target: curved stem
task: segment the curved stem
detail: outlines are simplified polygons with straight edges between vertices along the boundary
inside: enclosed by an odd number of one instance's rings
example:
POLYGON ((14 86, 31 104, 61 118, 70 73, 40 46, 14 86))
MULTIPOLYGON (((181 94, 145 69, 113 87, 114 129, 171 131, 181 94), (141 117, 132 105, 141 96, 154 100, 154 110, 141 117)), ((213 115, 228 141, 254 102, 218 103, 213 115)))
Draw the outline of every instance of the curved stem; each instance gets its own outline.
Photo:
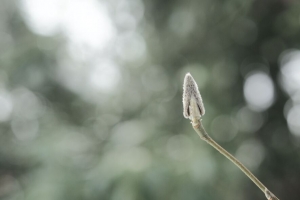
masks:
POLYGON ((205 137, 205 141, 212 146, 222 154, 226 157, 238 167, 256 184, 262 191, 263 192, 264 192, 266 188, 251 172, 237 159, 223 148, 210 137, 206 138, 205 137))
POLYGON ((241 162, 228 152, 210 137, 205 130, 201 122, 201 119, 193 119, 192 121, 193 127, 200 137, 201 139, 205 141, 217 150, 227 158, 244 172, 257 186, 265 195, 268 200, 280 200, 272 193, 250 172, 241 162))

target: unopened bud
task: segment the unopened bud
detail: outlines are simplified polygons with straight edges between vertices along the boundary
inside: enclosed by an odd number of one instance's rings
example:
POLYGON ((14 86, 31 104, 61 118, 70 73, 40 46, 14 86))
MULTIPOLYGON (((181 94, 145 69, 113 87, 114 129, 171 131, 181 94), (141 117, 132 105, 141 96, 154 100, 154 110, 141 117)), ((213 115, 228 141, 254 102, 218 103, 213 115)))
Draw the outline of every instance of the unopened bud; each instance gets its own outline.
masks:
POLYGON ((192 120, 195 119, 200 119, 205 113, 205 111, 202 99, 200 94, 198 88, 197 84, 193 78, 190 73, 187 73, 184 80, 183 89, 183 114, 185 118, 188 118, 192 120))

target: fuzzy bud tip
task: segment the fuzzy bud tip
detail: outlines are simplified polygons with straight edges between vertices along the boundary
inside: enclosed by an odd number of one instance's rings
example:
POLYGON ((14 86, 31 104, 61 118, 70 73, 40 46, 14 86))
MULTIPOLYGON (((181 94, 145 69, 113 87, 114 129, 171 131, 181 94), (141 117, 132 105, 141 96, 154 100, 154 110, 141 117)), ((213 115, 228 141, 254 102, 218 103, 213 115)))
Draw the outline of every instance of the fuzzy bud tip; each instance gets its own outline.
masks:
POLYGON ((198 119, 205 114, 205 111, 203 103, 202 98, 198 89, 198 88, 197 84, 193 78, 190 73, 187 73, 184 79, 183 90, 183 114, 185 118, 188 118, 192 120, 194 119, 198 119))

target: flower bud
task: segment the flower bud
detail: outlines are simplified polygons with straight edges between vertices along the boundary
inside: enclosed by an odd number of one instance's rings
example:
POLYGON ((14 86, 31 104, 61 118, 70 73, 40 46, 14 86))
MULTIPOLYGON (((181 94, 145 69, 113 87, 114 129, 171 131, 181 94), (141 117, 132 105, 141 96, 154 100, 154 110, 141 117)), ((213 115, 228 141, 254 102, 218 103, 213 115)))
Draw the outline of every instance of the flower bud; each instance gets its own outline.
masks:
POLYGON ((197 84, 193 78, 190 73, 187 73, 184 80, 183 89, 183 114, 185 118, 188 118, 192 120, 195 119, 200 119, 205 113, 205 111, 202 99, 200 94, 198 88, 197 84))

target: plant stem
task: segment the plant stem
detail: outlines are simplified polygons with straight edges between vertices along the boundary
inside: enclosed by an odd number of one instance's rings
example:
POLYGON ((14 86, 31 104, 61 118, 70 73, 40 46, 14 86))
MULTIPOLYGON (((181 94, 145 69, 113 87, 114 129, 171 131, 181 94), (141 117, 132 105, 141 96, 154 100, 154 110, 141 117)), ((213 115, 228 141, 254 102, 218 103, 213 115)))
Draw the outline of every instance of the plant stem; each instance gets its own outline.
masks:
POLYGON ((193 127, 200 137, 201 139, 205 141, 217 150, 227 158, 244 172, 257 186, 265 195, 268 200, 280 200, 272 193, 255 177, 241 162, 228 152, 210 137, 205 130, 201 122, 201 119, 193 119, 192 121, 193 127))

